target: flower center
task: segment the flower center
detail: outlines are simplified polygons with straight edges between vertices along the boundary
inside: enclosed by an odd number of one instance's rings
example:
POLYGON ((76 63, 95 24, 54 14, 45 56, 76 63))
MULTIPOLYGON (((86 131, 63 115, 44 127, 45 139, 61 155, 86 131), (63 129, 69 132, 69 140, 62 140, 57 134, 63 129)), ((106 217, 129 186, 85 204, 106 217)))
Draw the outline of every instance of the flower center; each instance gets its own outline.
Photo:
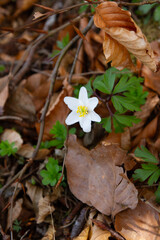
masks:
POLYGON ((78 114, 79 112, 79 117, 83 117, 88 114, 88 108, 85 106, 78 106, 77 111, 78 114))

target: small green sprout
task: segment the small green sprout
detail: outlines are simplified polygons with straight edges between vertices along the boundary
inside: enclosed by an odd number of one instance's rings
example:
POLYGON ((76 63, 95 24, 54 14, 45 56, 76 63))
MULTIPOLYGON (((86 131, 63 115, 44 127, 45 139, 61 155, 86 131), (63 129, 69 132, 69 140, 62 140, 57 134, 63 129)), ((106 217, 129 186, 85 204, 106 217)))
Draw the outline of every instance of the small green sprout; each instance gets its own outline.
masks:
POLYGON ((14 155, 17 151, 17 149, 14 145, 16 144, 14 142, 10 143, 9 144, 8 140, 4 141, 1 141, 0 146, 0 156, 5 157, 3 156, 7 156, 14 155))
POLYGON ((42 183, 44 184, 42 185, 46 185, 55 186, 56 185, 61 176, 62 166, 59 166, 58 162, 59 161, 55 159, 50 157, 49 159, 48 157, 48 163, 46 165, 46 170, 42 170, 41 169, 40 174, 43 178, 42 183))

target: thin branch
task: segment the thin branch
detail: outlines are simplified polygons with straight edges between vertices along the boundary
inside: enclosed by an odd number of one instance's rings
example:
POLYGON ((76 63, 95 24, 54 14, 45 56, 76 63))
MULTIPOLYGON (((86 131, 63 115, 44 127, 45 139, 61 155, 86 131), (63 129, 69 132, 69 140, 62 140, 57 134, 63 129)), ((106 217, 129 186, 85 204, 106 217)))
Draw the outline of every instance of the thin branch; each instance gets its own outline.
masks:
POLYGON ((74 71, 78 56, 80 50, 83 42, 83 39, 80 39, 79 43, 75 56, 72 66, 69 77, 68 82, 71 83, 72 76, 74 71))
POLYGON ((0 120, 15 120, 22 121, 23 119, 19 117, 13 116, 0 116, 0 120))
POLYGON ((149 0, 147 1, 148 0, 140 2, 135 3, 131 3, 120 1, 117 2, 117 4, 125 6, 140 6, 146 4, 160 3, 160 0, 149 0))

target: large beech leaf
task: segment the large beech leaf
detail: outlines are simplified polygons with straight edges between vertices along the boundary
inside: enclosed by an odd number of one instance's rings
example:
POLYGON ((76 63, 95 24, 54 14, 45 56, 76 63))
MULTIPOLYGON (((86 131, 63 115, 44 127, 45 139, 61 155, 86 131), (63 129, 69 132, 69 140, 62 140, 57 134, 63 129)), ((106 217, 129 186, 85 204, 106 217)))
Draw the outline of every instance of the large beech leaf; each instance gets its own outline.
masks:
POLYGON ((131 17, 130 11, 126 11, 118 7, 117 3, 113 2, 105 2, 100 4, 96 8, 96 12, 94 18, 94 22, 97 27, 104 29, 105 33, 105 39, 103 44, 103 48, 104 54, 107 60, 107 62, 112 61, 112 65, 120 69, 127 67, 134 68, 130 57, 128 51, 130 52, 137 58, 141 61, 153 71, 157 70, 155 58, 154 54, 146 38, 141 31, 141 29, 139 28, 131 17))
POLYGON ((159 218, 159 214, 154 207, 150 206, 147 204, 143 202, 139 201, 138 205, 137 206, 134 210, 128 209, 116 215, 115 220, 115 230, 119 232, 125 239, 130 240, 160 240, 159 218))
POLYGON ((95 149, 89 150, 80 145, 77 141, 75 135, 70 135, 68 139, 68 151, 66 157, 67 178, 70 189, 75 196, 83 202, 91 206, 93 206, 101 212, 107 215, 114 215, 123 210, 129 208, 134 209, 137 204, 137 191, 133 184, 129 180, 125 174, 121 166, 127 159, 125 151, 118 147, 118 145, 105 145, 99 144, 95 149))

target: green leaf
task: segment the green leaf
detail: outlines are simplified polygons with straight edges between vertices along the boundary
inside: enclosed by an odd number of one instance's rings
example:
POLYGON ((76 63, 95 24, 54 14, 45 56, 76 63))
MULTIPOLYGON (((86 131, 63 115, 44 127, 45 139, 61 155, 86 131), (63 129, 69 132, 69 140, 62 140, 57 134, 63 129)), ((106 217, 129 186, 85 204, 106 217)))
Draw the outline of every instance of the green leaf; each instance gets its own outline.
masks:
POLYGON ((80 14, 86 11, 89 5, 84 5, 82 6, 81 6, 79 10, 79 14, 80 14))
POLYGON ((15 147, 14 148, 15 143, 14 142, 10 143, 9 144, 8 140, 4 141, 1 141, 0 146, 0 156, 3 156, 1 157, 8 155, 8 156, 13 155, 16 153, 18 149, 15 147))
POLYGON ((87 89, 88 96, 89 98, 92 94, 93 96, 93 91, 92 87, 91 83, 92 85, 92 80, 91 78, 85 86, 86 90, 87 89))
POLYGON ((118 121, 117 120, 113 115, 113 124, 115 132, 116 133, 120 133, 124 131, 125 125, 122 124, 118 121))
POLYGON ((132 100, 126 97, 120 96, 113 96, 111 99, 114 106, 117 111, 121 113, 125 111, 125 110, 136 111, 140 111, 140 109, 137 103, 132 101, 132 100))
POLYGON ((151 9, 155 6, 155 2, 154 4, 145 4, 138 7, 139 16, 140 15, 144 15, 148 14, 151 9))
POLYGON ((140 180, 142 182, 146 180, 147 178, 153 174, 154 170, 150 169, 137 169, 133 172, 135 173, 131 176, 135 179, 133 180, 140 180))
POLYGON ((50 157, 49 159, 48 157, 48 161, 45 167, 46 167, 46 170, 42 170, 40 171, 40 175, 41 175, 43 179, 42 178, 42 182, 44 185, 48 185, 48 184, 52 186, 55 186, 59 179, 61 175, 62 167, 58 165, 58 160, 55 159, 50 157))
POLYGON ((65 34, 67 35, 61 40, 63 41, 58 41, 56 42, 57 44, 57 48, 58 46, 61 50, 65 47, 66 47, 67 44, 68 46, 69 40, 69 33, 65 34))
POLYGON ((134 153, 136 157, 140 158, 145 161, 147 162, 154 163, 158 163, 158 161, 155 156, 150 153, 150 152, 146 147, 142 146, 141 145, 141 150, 138 146, 136 149, 134 153))
POLYGON ((0 72, 4 72, 5 70, 5 66, 0 64, 0 72))
POLYGON ((117 121, 122 124, 126 126, 127 126, 131 127, 133 123, 139 123, 141 120, 137 118, 135 117, 137 116, 132 116, 124 115, 114 114, 114 119, 115 117, 117 121))
POLYGON ((156 201, 159 202, 160 202, 160 184, 159 184, 157 189, 155 193, 156 197, 156 201))
POLYGON ((76 128, 72 128, 69 130, 69 134, 75 134, 76 132, 76 128))
POLYGON ((60 53, 60 50, 54 50, 52 54, 51 53, 50 57, 54 57, 60 53))
POLYGON ((112 131, 111 128, 111 115, 110 117, 104 118, 101 120, 102 125, 103 123, 103 129, 104 127, 106 131, 110 133, 112 131))
POLYGON ((101 76, 97 76, 93 83, 93 87, 98 90, 102 92, 107 94, 111 94, 115 81, 116 77, 116 74, 115 74, 117 70, 115 68, 111 68, 109 69, 101 76))
POLYGON ((65 139, 66 141, 67 134, 67 130, 65 126, 58 121, 57 121, 55 125, 54 124, 51 130, 50 129, 50 134, 51 134, 55 135, 52 137, 55 138, 54 140, 50 141, 50 145, 53 146, 55 146, 57 148, 62 148, 64 145, 65 139))
MULTIPOLYGON (((156 183, 160 176, 160 169, 157 169, 153 174, 152 172, 152 176, 149 178, 148 183, 149 186, 153 185, 153 183, 156 183)), ((158 167, 157 166, 157 168, 158 168, 158 167)))
POLYGON ((160 6, 157 6, 155 9, 153 17, 154 17, 154 20, 160 22, 160 6))
POLYGON ((2 126, 0 126, 0 134, 4 132, 2 131, 4 131, 2 126))

